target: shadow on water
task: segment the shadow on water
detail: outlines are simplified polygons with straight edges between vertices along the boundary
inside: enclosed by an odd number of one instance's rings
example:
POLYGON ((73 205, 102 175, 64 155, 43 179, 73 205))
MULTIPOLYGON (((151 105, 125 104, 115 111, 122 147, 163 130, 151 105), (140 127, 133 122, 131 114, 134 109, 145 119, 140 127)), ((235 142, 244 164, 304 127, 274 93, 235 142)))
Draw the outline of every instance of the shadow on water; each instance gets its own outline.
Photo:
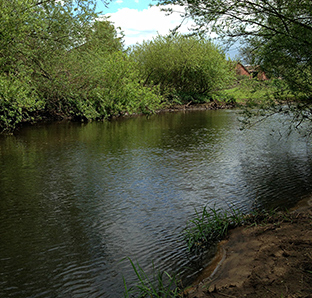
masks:
POLYGON ((137 261, 146 272, 152 271, 152 261, 158 269, 193 275, 184 268, 191 267, 195 272, 203 263, 187 253, 182 234, 187 221, 194 215, 194 208, 200 209, 205 205, 224 208, 233 207, 248 211, 253 205, 270 207, 281 206, 289 207, 311 192, 311 147, 308 141, 296 133, 286 136, 280 135, 284 125, 279 116, 249 130, 239 131, 236 111, 198 111, 194 112, 155 115, 149 118, 138 117, 109 122, 84 124, 72 123, 62 123, 27 127, 14 136, 0 137, 0 231, 1 235, 0 254, 0 297, 122 297, 123 288, 122 275, 131 283, 135 277, 129 262, 120 262, 125 256, 137 261))

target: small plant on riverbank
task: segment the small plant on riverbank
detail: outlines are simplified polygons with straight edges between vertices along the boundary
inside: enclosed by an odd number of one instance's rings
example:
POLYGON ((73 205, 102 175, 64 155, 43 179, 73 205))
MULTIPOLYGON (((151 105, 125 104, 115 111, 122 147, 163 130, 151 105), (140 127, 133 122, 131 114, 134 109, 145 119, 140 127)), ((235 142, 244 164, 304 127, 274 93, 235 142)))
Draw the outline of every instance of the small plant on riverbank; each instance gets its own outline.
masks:
POLYGON ((282 208, 282 210, 278 208, 274 208, 272 209, 264 210, 254 209, 251 213, 244 216, 245 220, 245 222, 249 224, 250 226, 265 225, 269 224, 280 225, 280 223, 284 222, 288 222, 293 220, 289 213, 287 209, 283 210, 282 208))
POLYGON ((165 271, 157 271, 157 273, 153 267, 154 271, 152 278, 150 278, 138 264, 134 264, 130 257, 129 260, 137 277, 138 281, 137 284, 128 289, 125 279, 124 280, 124 285, 125 289, 124 296, 126 298, 133 297, 137 297, 141 298, 145 297, 162 298, 168 298, 183 297, 182 291, 178 284, 179 284, 179 280, 176 275, 171 275, 165 271))
POLYGON ((196 217, 188 222, 187 228, 185 230, 185 237, 189 250, 195 250, 195 252, 201 251, 205 248, 207 244, 211 244, 224 238, 227 234, 229 229, 241 225, 245 222, 245 216, 239 211, 232 209, 228 211, 213 208, 209 208, 208 209, 206 205, 201 212, 201 213, 196 210, 196 217))
POLYGON ((228 211, 220 209, 209 208, 206 205, 200 213, 195 209, 196 214, 195 218, 189 221, 185 230, 185 238, 189 250, 198 253, 202 252, 207 246, 223 239, 227 236, 229 230, 236 227, 246 224, 251 226, 256 225, 264 225, 272 223, 278 225, 282 222, 287 221, 291 221, 291 217, 289 217, 287 212, 279 212, 279 209, 260 210, 256 209, 248 214, 243 214, 240 210, 231 209, 228 211))

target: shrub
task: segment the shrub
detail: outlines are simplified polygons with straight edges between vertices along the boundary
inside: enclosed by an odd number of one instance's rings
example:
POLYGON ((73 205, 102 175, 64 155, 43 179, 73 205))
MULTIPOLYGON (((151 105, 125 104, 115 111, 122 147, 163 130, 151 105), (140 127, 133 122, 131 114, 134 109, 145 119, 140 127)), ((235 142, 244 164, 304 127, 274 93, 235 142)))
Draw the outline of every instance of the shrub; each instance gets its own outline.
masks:
POLYGON ((143 113, 149 113, 154 111, 159 105, 161 101, 161 97, 157 94, 157 90, 146 87, 139 83, 139 75, 134 63, 128 56, 120 52, 116 52, 107 57, 103 57, 99 59, 99 67, 98 72, 99 78, 95 88, 88 93, 88 96, 100 118, 105 118, 122 114, 143 113))
POLYGON ((159 85, 164 95, 169 90, 169 98, 177 94, 181 98, 187 101, 202 102, 207 100, 213 91, 221 89, 229 85, 234 78, 234 74, 231 63, 225 59, 225 56, 220 49, 209 40, 193 36, 173 35, 175 36, 159 36, 150 41, 135 45, 132 51, 131 55, 137 63, 139 68, 142 82, 147 85, 159 85))
POLYGON ((0 129, 4 132, 10 132, 14 130, 16 126, 23 122, 32 122, 38 119, 37 113, 44 108, 44 102, 39 99, 37 94, 35 90, 30 86, 29 82, 29 78, 25 77, 19 77, 12 75, 2 75, 0 78, 0 129))

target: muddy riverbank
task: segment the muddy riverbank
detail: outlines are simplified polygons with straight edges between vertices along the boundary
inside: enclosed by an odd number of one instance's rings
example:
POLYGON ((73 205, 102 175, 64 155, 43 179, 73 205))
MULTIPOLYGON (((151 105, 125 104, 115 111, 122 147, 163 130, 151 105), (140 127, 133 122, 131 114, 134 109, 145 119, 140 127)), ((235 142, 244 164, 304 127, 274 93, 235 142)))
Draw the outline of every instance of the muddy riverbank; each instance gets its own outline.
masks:
POLYGON ((218 253, 212 262, 212 266, 205 269, 194 284, 188 291, 188 297, 194 298, 209 297, 312 297, 312 199, 303 202, 294 210, 287 214, 282 214, 272 222, 257 225, 240 227, 231 231, 228 238, 220 244, 218 253))

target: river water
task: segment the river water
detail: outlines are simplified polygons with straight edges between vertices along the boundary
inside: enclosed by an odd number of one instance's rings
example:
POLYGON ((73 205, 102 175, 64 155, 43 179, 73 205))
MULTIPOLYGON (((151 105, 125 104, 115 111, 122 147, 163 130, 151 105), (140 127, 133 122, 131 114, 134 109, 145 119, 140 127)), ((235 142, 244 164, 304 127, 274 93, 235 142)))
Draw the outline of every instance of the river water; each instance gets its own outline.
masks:
POLYGON ((123 297, 123 276, 130 285, 135 277, 127 257, 138 262, 143 269, 150 273, 153 263, 157 269, 185 273, 190 265, 196 270, 184 243, 182 233, 188 219, 204 206, 223 208, 236 207, 246 212, 255 206, 262 207, 290 206, 311 193, 312 172, 311 145, 307 138, 294 132, 288 136, 284 117, 278 116, 247 130, 239 131, 238 114, 235 110, 182 112, 155 115, 149 118, 141 117, 122 119, 110 122, 82 124, 66 122, 25 127, 14 136, 0 136, 0 297, 123 297))

